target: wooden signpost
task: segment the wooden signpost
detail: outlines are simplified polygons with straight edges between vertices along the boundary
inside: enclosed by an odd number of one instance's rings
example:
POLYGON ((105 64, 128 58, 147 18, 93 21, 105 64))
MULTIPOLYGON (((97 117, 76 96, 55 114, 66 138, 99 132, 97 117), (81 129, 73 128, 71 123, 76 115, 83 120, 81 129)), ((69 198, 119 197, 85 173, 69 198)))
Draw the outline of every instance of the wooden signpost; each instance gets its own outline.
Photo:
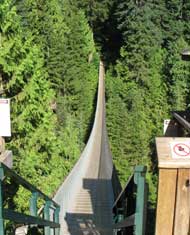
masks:
POLYGON ((157 205, 156 228, 156 235, 189 235, 190 208, 190 138, 174 137, 159 137, 161 138, 156 138, 156 142, 158 158, 159 175, 158 198, 157 205))
POLYGON ((0 156, 4 151, 5 153, 5 142, 3 138, 3 137, 0 136, 0 156))

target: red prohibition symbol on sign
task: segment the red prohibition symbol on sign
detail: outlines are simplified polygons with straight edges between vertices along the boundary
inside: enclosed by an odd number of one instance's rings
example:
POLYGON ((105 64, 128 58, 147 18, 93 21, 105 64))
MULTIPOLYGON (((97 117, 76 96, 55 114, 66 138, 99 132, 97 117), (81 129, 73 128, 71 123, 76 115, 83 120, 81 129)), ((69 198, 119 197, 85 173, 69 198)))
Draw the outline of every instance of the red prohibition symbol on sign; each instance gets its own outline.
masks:
POLYGON ((175 145, 174 144, 173 150, 176 155, 180 157, 188 157, 186 156, 190 155, 190 147, 187 145, 183 143, 179 143, 175 145))

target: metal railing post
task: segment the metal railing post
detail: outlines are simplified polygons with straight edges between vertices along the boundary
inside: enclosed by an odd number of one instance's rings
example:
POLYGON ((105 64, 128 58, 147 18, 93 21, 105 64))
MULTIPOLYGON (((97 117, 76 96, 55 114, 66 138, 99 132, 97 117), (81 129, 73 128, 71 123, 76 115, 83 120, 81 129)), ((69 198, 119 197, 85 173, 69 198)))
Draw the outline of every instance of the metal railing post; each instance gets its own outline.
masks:
MULTIPOLYGON (((60 207, 58 207, 55 209, 54 216, 54 222, 59 223, 59 219, 60 207)), ((54 235, 60 235, 60 228, 55 228, 55 230, 53 231, 55 231, 54 235)))
POLYGON ((37 207, 38 193, 36 192, 32 192, 32 195, 30 201, 30 214, 33 216, 37 216, 38 215, 37 211, 37 207))
POLYGON ((146 212, 145 214, 146 206, 146 200, 145 202, 146 194, 145 196, 146 191, 145 186, 146 188, 146 181, 145 176, 147 168, 144 166, 138 166, 136 167, 135 168, 134 181, 137 186, 137 195, 136 204, 135 223, 135 235, 143 235, 145 234, 145 230, 146 212))
MULTIPOLYGON (((49 221, 50 219, 50 211, 51 201, 46 201, 44 209, 44 219, 49 221)), ((50 227, 49 226, 45 226, 45 235, 50 235, 50 227)))
POLYGON ((4 235, 4 227, 3 212, 3 196, 2 183, 4 176, 4 171, 1 165, 0 166, 0 235, 4 235))
MULTIPOLYGON (((58 207, 59 209, 59 205, 54 201, 34 186, 29 183, 25 179, 18 175, 12 170, 4 164, 0 162, 0 235, 4 235, 4 229, 5 231, 4 224, 4 220, 7 220, 12 221, 18 224, 24 224, 31 227, 30 232, 31 230, 32 234, 37 234, 38 225, 40 227, 45 227, 45 235, 50 235, 50 228, 59 228, 61 224, 54 222, 52 217, 50 221, 50 211, 52 207, 54 211, 58 207), (21 212, 15 211, 11 209, 6 207, 4 209, 3 200, 2 183, 4 179, 5 175, 6 176, 18 185, 22 185, 25 189, 31 192, 32 194, 30 201, 30 215, 21 212), (41 218, 38 214, 38 198, 45 200, 44 217, 45 218, 41 218)), ((57 214, 56 220, 58 220, 58 216, 57 214)), ((58 210, 57 213, 58 215, 58 210)))

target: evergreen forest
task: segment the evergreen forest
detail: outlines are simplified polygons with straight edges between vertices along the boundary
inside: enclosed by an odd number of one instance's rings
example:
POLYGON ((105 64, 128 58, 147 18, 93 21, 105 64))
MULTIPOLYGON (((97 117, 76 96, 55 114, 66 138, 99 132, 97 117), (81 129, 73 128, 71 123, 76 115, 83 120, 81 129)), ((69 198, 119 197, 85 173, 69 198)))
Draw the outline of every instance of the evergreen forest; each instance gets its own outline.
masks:
MULTIPOLYGON (((55 191, 74 165, 81 153, 89 136, 93 122, 96 100, 97 83, 99 59, 102 58, 106 67, 106 99, 108 135, 115 165, 123 186, 136 164, 143 164, 149 167, 147 178, 150 190, 149 201, 153 207, 156 200, 157 169, 155 149, 155 136, 163 136, 163 120, 170 117, 171 110, 184 110, 190 106, 190 63, 181 60, 180 52, 190 45, 190 2, 186 0, 81 0, 47 0, 1 0, 0 7, 0 95, 11 100, 12 138, 6 138, 6 147, 13 151, 14 159, 14 170, 51 197, 55 191)), ((22 205, 21 211, 26 209, 25 193, 21 187, 19 195, 14 202, 15 206, 22 205)))

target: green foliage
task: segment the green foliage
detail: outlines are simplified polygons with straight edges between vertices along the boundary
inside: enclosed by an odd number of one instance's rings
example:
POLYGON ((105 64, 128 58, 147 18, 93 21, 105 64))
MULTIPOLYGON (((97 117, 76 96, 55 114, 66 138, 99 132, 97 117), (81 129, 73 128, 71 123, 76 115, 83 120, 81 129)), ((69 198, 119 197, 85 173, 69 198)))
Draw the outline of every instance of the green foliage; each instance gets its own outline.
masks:
POLYGON ((188 36, 187 18, 189 19, 188 3, 176 0, 172 1, 132 1, 117 1, 115 14, 118 24, 118 29, 122 35, 122 45, 117 63, 107 74, 107 122, 110 140, 116 166, 123 184, 131 173, 133 167, 138 164, 143 164, 147 165, 149 170, 147 178, 149 182, 150 190, 150 201, 155 204, 156 196, 156 176, 155 174, 157 165, 156 160, 154 138, 162 134, 162 127, 163 119, 169 117, 171 109, 185 109, 189 103, 189 86, 190 77, 189 74, 189 63, 181 61, 180 54, 183 48, 187 48, 188 44, 185 40, 188 36))
POLYGON ((168 85, 169 83, 170 91, 169 89, 170 94, 170 98, 169 100, 171 104, 173 110, 185 110, 187 106, 189 106, 190 101, 189 100, 189 95, 190 78, 189 80, 190 74, 190 65, 187 61, 182 61, 181 56, 181 52, 184 48, 188 47, 188 45, 181 36, 175 43, 170 44, 169 52, 168 55, 167 66, 169 69, 169 75, 168 73, 169 78, 168 85), (171 55, 171 51, 173 52, 171 55))
MULTIPOLYGON (((51 165, 59 160, 61 169, 63 169, 63 159, 58 159, 59 154, 63 151, 59 146, 54 130, 56 126, 56 119, 50 107, 51 102, 55 94, 51 88, 50 83, 47 79, 47 74, 44 69, 44 59, 39 47, 32 42, 32 38, 26 39, 22 37, 22 29, 19 23, 21 19, 17 16, 15 7, 10 8, 10 1, 5 1, 1 7, 3 8, 3 16, 1 24, 1 34, 2 42, 0 50, 0 61, 2 82, 5 96, 11 97, 12 123, 12 137, 8 147, 13 150, 15 158, 15 167, 20 174, 47 193, 49 193, 53 191, 57 185, 49 185, 48 190, 45 187, 43 178, 52 178, 55 170, 51 165)), ((57 177, 63 177, 63 173, 58 172, 57 177)), ((26 194, 22 194, 23 200, 25 195, 26 194)), ((24 207, 25 203, 23 201, 22 206, 24 207)))
MULTIPOLYGON (((3 96, 11 98, 12 136, 8 144, 14 155, 14 169, 38 188, 50 195, 55 191, 71 169, 79 156, 89 132, 91 120, 94 110, 94 100, 97 83, 97 70, 98 66, 92 34, 82 10, 78 11, 75 5, 71 7, 68 1, 63 3, 57 0, 45 1, 18 1, 4 0, 0 6, 0 86, 3 91, 3 96), (57 106, 56 112, 52 110, 52 104, 56 102, 57 106)), ((17 196, 14 201, 20 210, 26 210, 27 206, 26 200, 28 193, 20 189, 17 196)))
POLYGON ((82 149, 86 140, 86 136, 89 129, 90 122, 92 122, 91 117, 94 111, 94 98, 96 90, 98 71, 97 54, 96 54, 93 40, 93 36, 86 19, 84 14, 82 10, 78 10, 75 4, 69 1, 65 1, 62 7, 63 14, 64 18, 64 22, 69 30, 65 33, 65 44, 63 50, 63 59, 64 63, 62 65, 62 80, 59 87, 58 110, 58 119, 59 123, 64 127, 64 120, 68 120, 72 117, 73 118, 75 127, 79 130, 79 139, 78 141, 82 149))
MULTIPOLYGON (((122 40, 118 39, 121 43, 120 53, 115 64, 108 56, 106 56, 108 65, 112 64, 108 68, 106 85, 107 105, 107 124, 109 137, 116 167, 123 186, 131 173, 135 165, 142 164, 148 166, 147 180, 149 185, 149 203, 148 218, 154 217, 152 207, 155 208, 157 196, 157 159, 155 145, 155 136, 163 136, 163 120, 171 117, 171 111, 176 110, 184 110, 189 108, 190 72, 190 66, 189 62, 182 61, 181 55, 182 49, 189 48, 190 30, 190 26, 189 22, 190 16, 189 12, 190 8, 189 1, 172 0, 172 1, 159 0, 136 1, 132 0, 126 1, 116 1, 114 2, 115 9, 111 18, 113 22, 117 22, 117 33, 114 34, 110 33, 109 40, 116 44, 114 35, 121 35, 122 40)), ((146 234, 154 234, 154 223, 148 225, 146 234)), ((117 55, 118 51, 116 49, 113 54, 117 55)), ((113 51, 117 47, 112 47, 113 51)))
POLYGON ((100 52, 101 53, 101 57, 105 59, 105 63, 115 62, 116 59, 119 53, 120 41, 120 35, 116 29, 117 26, 115 17, 114 16, 115 9, 116 5, 116 1, 112 0, 86 0, 82 1, 76 0, 77 7, 80 9, 84 9, 86 16, 91 27, 92 28, 96 47, 100 52))
POLYGON ((93 28, 96 30, 98 29, 94 27, 96 27, 98 22, 105 22, 106 18, 107 20, 110 12, 110 7, 112 6, 113 2, 114 1, 106 0, 89 0, 84 0, 82 1, 76 1, 78 7, 84 9, 86 13, 88 19, 92 28, 93 28))

